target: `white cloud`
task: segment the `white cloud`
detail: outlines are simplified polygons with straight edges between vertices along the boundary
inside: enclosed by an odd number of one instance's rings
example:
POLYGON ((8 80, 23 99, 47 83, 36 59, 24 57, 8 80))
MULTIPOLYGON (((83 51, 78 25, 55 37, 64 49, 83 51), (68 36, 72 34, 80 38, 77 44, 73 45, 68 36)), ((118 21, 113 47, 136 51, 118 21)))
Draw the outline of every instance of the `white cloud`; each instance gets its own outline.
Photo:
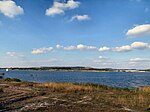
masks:
POLYGON ((33 49, 31 53, 34 54, 41 54, 52 51, 54 49, 51 47, 45 48, 44 46, 44 48, 34 49, 33 49))
POLYGON ((61 3, 56 1, 54 2, 52 7, 46 10, 46 11, 45 15, 49 16, 53 16, 59 14, 64 14, 65 12, 65 10, 74 9, 78 7, 79 7, 80 2, 79 2, 72 0, 68 0, 67 3, 61 3))
POLYGON ((80 44, 76 46, 70 46, 64 47, 64 50, 96 50, 98 49, 94 46, 88 46, 86 45, 80 44))
POLYGON ((66 4, 64 4, 64 8, 74 9, 78 7, 79 7, 80 4, 81 3, 73 0, 68 0, 66 4))
POLYGON ((94 46, 89 46, 81 44, 79 44, 78 46, 77 44, 77 49, 82 50, 95 50, 98 49, 94 46))
MULTIPOLYGON (((101 51, 101 52, 105 51, 120 52, 128 52, 134 50, 141 50, 150 49, 150 45, 149 43, 139 42, 134 42, 129 45, 126 45, 118 47, 114 47, 110 48, 111 47, 106 47, 106 46, 98 48, 95 46, 81 44, 75 45, 77 46, 72 45, 68 46, 63 46, 59 44, 56 45, 55 48, 56 49, 69 50, 82 50, 82 51, 86 50, 90 50, 101 51)), ((41 54, 52 51, 53 50, 55 49, 53 47, 44 48, 46 47, 43 48, 33 49, 31 53, 34 54, 41 54)))
POLYGON ((68 47, 64 47, 64 50, 76 50, 76 46, 66 46, 68 47))
POLYGON ((150 44, 142 42, 134 42, 130 45, 126 45, 119 47, 112 48, 106 47, 102 47, 98 50, 101 51, 108 51, 121 52, 127 52, 131 51, 135 49, 140 50, 149 49, 150 48, 150 44))
POLYGON ((113 51, 118 52, 127 52, 132 50, 131 46, 127 45, 124 46, 113 48, 113 51))
POLYGON ((150 45, 148 43, 140 42, 135 42, 131 44, 131 47, 134 49, 144 49, 149 48, 150 45))
POLYGON ((150 61, 150 59, 144 58, 131 58, 130 61, 133 62, 137 62, 146 61, 150 61))
POLYGON ((63 46, 58 44, 56 46, 57 49, 63 48, 63 46))
POLYGON ((127 36, 131 36, 136 37, 141 36, 150 35, 150 24, 142 24, 144 25, 139 25, 134 27, 134 28, 128 30, 126 34, 127 36))
POLYGON ((108 47, 104 46, 104 47, 99 48, 99 51, 107 51, 112 50, 108 47))
POLYGON ((12 18, 16 16, 24 13, 24 11, 22 7, 21 6, 17 6, 15 2, 11 0, 3 0, 1 1, 0 2, 0 12, 6 16, 12 18))
POLYGON ((87 15, 76 15, 72 17, 70 21, 72 21, 76 20, 81 21, 90 20, 90 17, 87 15))
POLYGON ((24 57, 24 55, 14 52, 8 52, 5 54, 11 57, 24 57))
POLYGON ((100 56, 97 58, 102 59, 108 59, 110 57, 104 56, 100 56))

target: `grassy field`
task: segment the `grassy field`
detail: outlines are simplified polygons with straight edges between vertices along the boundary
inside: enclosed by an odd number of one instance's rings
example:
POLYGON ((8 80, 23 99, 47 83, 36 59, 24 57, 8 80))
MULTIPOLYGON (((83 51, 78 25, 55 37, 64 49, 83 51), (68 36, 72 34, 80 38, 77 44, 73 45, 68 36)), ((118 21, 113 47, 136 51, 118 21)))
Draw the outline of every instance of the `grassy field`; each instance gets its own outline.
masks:
POLYGON ((133 112, 149 112, 150 110, 150 87, 144 87, 132 89, 128 89, 114 88, 102 85, 90 84, 84 84, 62 83, 47 83, 41 84, 29 82, 21 82, 20 80, 12 79, 5 79, 1 80, 0 81, 0 111, 5 111, 10 112, 14 111, 21 112, 71 112, 133 112))

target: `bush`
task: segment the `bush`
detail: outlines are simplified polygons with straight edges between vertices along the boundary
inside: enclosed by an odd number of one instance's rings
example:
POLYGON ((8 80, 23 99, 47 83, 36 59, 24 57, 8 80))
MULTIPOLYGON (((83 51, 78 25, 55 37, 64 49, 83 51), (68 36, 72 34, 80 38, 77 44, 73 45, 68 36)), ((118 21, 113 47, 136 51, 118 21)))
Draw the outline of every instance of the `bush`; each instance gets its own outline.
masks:
POLYGON ((13 82, 21 82, 21 80, 16 78, 7 78, 3 80, 6 80, 4 81, 13 82))
POLYGON ((3 76, 0 76, 0 79, 3 79, 3 76))
POLYGON ((0 88, 0 93, 3 92, 4 92, 2 88, 0 88))

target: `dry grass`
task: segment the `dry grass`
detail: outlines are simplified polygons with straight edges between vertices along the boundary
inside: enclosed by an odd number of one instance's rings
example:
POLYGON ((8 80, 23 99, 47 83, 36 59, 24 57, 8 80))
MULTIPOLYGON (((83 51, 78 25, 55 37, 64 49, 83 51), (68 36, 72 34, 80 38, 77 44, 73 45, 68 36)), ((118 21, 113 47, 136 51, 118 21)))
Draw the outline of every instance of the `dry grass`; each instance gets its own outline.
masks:
POLYGON ((147 92, 150 93, 150 86, 147 86, 139 88, 139 91, 147 92))
POLYGON ((70 83, 45 83, 43 84, 37 84, 35 85, 36 87, 47 88, 53 91, 75 91, 73 92, 78 91, 92 91, 93 89, 93 87, 89 86, 81 85, 70 83))
POLYGON ((139 89, 124 89, 114 88, 106 86, 93 84, 82 84, 64 83, 47 83, 43 84, 37 84, 34 86, 42 88, 47 88, 52 91, 56 91, 61 92, 59 91, 68 92, 72 92, 76 93, 77 92, 81 92, 93 94, 94 92, 93 99, 98 101, 99 102, 103 101, 107 103, 109 104, 107 105, 124 105, 126 107, 141 108, 148 108, 148 107, 150 103, 150 87, 143 87, 139 89))
MULTIPOLYGON (((41 96, 43 97, 39 97, 37 98, 42 98, 44 97, 42 96, 50 97, 50 98, 44 100, 51 102, 51 97, 53 97, 59 99, 64 99, 63 102, 65 101, 69 101, 75 105, 73 102, 82 102, 84 101, 86 103, 93 104, 90 108, 94 105, 97 109, 101 108, 109 110, 111 108, 121 109, 125 107, 126 108, 133 110, 139 110, 139 112, 147 111, 149 109, 150 101, 150 87, 142 87, 138 89, 129 89, 115 88, 102 85, 92 84, 84 84, 64 83, 48 83, 40 84, 28 82, 10 82, 6 81, 5 80, 6 84, 10 84, 12 86, 19 87, 27 87, 31 89, 33 93, 36 93, 37 91, 37 95, 41 96), (87 100, 84 98, 85 96, 90 98, 92 100, 87 100)), ((77 104, 78 106, 82 108, 83 105, 77 104)), ((62 101, 58 102, 61 103, 62 103, 62 101)), ((1 82, 2 84, 5 82, 1 82)), ((56 107, 59 105, 55 105, 56 107)))
POLYGON ((116 90, 118 89, 114 90, 114 89, 108 91, 111 91, 111 94, 107 93, 106 93, 102 95, 103 94, 96 95, 97 98, 96 99, 100 101, 100 100, 104 100, 108 102, 111 102, 111 104, 120 105, 124 105, 126 107, 136 109, 138 109, 136 110, 144 108, 147 109, 149 107, 150 103, 150 92, 148 88, 150 87, 142 87, 144 88, 129 90, 116 90))

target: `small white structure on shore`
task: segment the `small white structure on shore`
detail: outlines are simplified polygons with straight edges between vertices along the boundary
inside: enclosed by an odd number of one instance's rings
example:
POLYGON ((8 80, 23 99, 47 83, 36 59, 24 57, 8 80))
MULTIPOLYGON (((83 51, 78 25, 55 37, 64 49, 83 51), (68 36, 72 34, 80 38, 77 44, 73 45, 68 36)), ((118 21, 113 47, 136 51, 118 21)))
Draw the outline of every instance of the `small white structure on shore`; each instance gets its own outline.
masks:
POLYGON ((6 69, 6 72, 10 71, 8 70, 10 69, 6 69))

